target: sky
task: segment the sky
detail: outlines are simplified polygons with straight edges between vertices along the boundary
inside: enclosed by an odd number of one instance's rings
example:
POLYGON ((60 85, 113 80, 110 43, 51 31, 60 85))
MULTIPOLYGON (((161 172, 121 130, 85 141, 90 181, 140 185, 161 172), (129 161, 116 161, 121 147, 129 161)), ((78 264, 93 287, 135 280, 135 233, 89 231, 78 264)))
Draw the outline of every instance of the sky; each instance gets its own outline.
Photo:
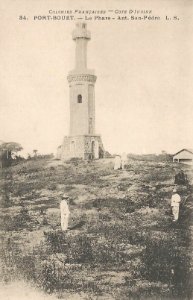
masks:
MULTIPOLYGON (((115 10, 152 10, 152 16, 160 16, 160 20, 87 20, 87 27, 91 32, 91 40, 88 44, 88 67, 95 70, 97 78, 95 86, 96 112, 96 133, 101 134, 105 149, 112 153, 159 153, 164 150, 172 154, 184 148, 193 148, 193 84, 193 59, 192 55, 193 35, 193 23, 192 19, 193 7, 192 1, 157 0, 137 1, 129 0, 121 1, 115 0, 107 1, 27 0, 2 0, 0 4, 0 41, 0 140, 8 142, 12 141, 20 143, 23 147, 25 153, 32 153, 33 149, 37 149, 41 153, 54 153, 69 130, 69 89, 67 79, 68 72, 74 68, 75 56, 75 45, 71 35, 78 17, 86 15, 77 14, 75 19, 70 21, 34 20, 34 16, 60 16, 65 14, 49 14, 49 10, 55 11, 62 10, 113 10, 113 16, 125 17, 124 13, 115 14, 115 10), (166 17, 178 16, 179 20, 173 20, 166 21, 166 17), (19 20, 20 15, 27 16, 28 20, 19 20)), ((137 15, 126 13, 129 18, 137 15)), ((145 15, 139 12, 138 16, 145 15)))

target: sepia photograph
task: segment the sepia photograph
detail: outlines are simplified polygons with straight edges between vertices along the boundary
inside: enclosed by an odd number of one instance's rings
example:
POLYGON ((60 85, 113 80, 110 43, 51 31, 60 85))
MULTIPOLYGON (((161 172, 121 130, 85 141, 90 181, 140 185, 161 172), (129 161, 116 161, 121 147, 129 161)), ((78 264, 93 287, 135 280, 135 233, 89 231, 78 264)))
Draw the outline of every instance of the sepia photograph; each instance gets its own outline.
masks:
POLYGON ((0 56, 0 300, 145 300, 189 300, 193 299, 193 93, 193 58, 192 54, 193 36, 193 0, 72 0, 2 0, 0 4, 0 35, 1 39, 0 56))

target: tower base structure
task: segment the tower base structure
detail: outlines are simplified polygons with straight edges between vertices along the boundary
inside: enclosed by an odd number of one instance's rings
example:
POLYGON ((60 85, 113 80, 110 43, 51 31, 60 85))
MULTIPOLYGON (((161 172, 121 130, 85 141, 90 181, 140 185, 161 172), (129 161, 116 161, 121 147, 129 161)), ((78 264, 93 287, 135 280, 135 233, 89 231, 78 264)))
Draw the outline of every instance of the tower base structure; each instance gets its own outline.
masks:
POLYGON ((72 158, 78 158, 88 160, 103 158, 104 156, 104 148, 102 142, 102 140, 100 135, 80 135, 78 136, 65 136, 62 145, 58 147, 57 152, 57 158, 63 160, 68 160, 72 158))

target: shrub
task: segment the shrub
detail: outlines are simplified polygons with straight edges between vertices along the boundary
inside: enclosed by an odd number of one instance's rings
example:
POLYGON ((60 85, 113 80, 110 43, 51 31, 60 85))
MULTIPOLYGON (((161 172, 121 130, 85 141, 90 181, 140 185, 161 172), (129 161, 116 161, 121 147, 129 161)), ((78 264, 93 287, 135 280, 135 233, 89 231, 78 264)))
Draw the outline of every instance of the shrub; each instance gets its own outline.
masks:
POLYGON ((66 247, 67 244, 66 237, 65 233, 59 230, 56 231, 52 230, 54 231, 44 232, 46 246, 48 250, 48 253, 59 253, 63 252, 66 247))

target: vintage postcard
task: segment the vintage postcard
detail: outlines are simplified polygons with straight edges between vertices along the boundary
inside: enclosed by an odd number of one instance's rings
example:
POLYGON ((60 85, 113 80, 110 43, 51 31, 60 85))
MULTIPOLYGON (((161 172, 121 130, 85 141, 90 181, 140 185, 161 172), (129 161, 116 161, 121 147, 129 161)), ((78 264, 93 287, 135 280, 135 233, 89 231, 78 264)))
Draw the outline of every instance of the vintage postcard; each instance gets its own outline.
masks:
POLYGON ((99 1, 77 0, 0 0, 0 34, 1 38, 0 57, 0 233, 1 240, 0 253, 0 299, 5 300, 54 300, 58 299, 73 300, 91 299, 95 300, 160 299, 193 299, 193 257, 192 253, 193 179, 193 58, 192 54, 193 36, 193 2, 189 0, 103 0, 99 1))

